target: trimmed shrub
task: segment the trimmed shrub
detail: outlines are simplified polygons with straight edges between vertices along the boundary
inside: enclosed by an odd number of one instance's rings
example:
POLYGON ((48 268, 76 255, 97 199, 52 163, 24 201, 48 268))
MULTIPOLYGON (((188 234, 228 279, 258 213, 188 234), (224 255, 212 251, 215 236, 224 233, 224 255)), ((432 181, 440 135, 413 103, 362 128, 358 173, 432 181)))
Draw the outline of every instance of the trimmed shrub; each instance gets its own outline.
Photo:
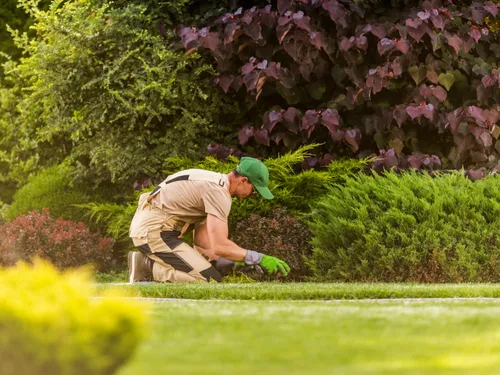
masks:
POLYGON ((0 289, 0 361, 3 375, 37 375, 41 374, 60 375, 112 375, 127 362, 136 349, 143 335, 146 314, 138 303, 123 299, 114 298, 90 299, 94 288, 90 288, 88 273, 81 270, 63 273, 57 272, 55 268, 47 263, 38 261, 33 268, 23 263, 13 268, 0 269, 0 277, 2 281, 0 289))
POLYGON ((414 172, 399 174, 365 175, 349 178, 344 186, 335 186, 318 204, 312 215, 313 254, 308 263, 312 268, 317 279, 345 281, 422 282, 500 282, 500 250, 499 246, 500 230, 500 177, 494 174, 473 183, 461 173, 441 174, 434 177, 414 172))
POLYGON ((297 280, 307 275, 307 268, 305 262, 306 257, 311 255, 311 246, 309 242, 311 238, 311 233, 307 226, 294 217, 289 215, 284 208, 275 210, 269 217, 264 217, 254 214, 237 224, 232 236, 233 240, 242 247, 262 252, 266 254, 278 257, 289 263, 291 270, 287 280, 297 280))
MULTIPOLYGON (((288 153, 262 160, 269 170, 270 181, 269 186, 275 197, 273 200, 266 200, 258 195, 255 199, 235 200, 232 207, 230 219, 232 223, 238 222, 255 213, 265 217, 278 208, 286 207, 292 215, 301 215, 305 212, 309 212, 310 205, 327 192, 327 188, 336 183, 342 183, 348 177, 366 168, 372 159, 340 159, 334 160, 321 168, 304 170, 300 167, 312 158, 312 150, 317 148, 319 144, 310 144, 288 153)), ((192 168, 200 168, 224 173, 228 173, 235 169, 239 161, 237 157, 229 157, 226 161, 219 160, 209 156, 200 162, 184 158, 171 158, 167 160, 165 172, 166 176, 180 170, 192 168)))
POLYGON ((77 223, 60 219, 55 220, 50 216, 49 211, 46 209, 41 212, 33 211, 26 215, 21 215, 9 223, 0 227, 0 265, 8 266, 15 264, 18 260, 30 261, 37 256, 49 260, 56 266, 61 269, 69 267, 81 266, 92 262, 100 269, 104 268, 111 257, 113 243, 111 239, 102 237, 98 234, 90 232, 86 225, 81 222, 77 223))
POLYGON ((67 220, 80 221, 85 210, 74 205, 90 202, 92 199, 89 190, 77 183, 73 183, 73 176, 74 170, 65 164, 61 164, 42 171, 15 193, 13 203, 5 210, 5 217, 10 220, 18 216, 34 210, 42 210, 46 208, 50 209, 51 215, 55 218, 62 218, 67 220))

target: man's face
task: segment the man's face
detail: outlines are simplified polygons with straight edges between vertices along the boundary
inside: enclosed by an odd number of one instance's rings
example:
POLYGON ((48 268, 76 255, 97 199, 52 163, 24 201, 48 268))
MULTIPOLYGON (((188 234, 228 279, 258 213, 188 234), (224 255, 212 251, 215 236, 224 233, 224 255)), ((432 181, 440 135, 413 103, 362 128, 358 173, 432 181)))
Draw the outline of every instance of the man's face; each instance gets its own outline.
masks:
POLYGON ((257 193, 254 187, 249 180, 245 177, 241 177, 237 187, 235 195, 240 200, 242 200, 251 196, 257 193))

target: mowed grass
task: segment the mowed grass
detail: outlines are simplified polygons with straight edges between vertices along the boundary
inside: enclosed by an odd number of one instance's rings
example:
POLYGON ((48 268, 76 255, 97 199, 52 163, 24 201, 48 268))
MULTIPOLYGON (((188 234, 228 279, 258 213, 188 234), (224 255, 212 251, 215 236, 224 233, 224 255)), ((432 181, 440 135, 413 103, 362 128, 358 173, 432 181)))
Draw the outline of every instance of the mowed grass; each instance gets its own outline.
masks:
POLYGON ((161 374, 239 374, 298 374, 477 374, 498 374, 500 370, 500 302, 496 300, 467 301, 463 300, 439 301, 339 301, 232 301, 186 300, 153 302, 146 300, 142 303, 151 304, 149 337, 141 346, 132 361, 120 371, 118 375, 161 374))
POLYGON ((343 299, 369 299, 392 298, 450 298, 457 297, 468 298, 473 297, 500 298, 500 284, 403 284, 361 283, 357 284, 351 283, 258 283, 236 284, 223 283, 169 284, 158 283, 148 284, 125 284, 119 285, 101 284, 97 287, 96 294, 106 288, 117 288, 125 289, 136 296, 156 298, 201 299, 248 300, 320 300, 343 299))

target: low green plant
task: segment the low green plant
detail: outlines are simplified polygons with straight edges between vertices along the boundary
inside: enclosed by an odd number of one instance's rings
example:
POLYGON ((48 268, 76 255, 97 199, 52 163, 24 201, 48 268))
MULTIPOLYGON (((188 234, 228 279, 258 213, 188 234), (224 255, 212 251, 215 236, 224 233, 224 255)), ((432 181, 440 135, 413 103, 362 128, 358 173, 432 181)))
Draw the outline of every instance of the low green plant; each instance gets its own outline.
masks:
POLYGON ((95 202, 78 205, 86 211, 86 217, 87 217, 98 225, 106 228, 105 231, 107 235, 116 241, 116 247, 122 248, 123 252, 133 250, 134 247, 128 236, 129 228, 134 214, 137 208, 138 197, 140 194, 138 191, 135 195, 135 200, 122 205, 114 203, 97 203, 95 202))
POLYGON ((37 375, 41 374, 62 375, 114 375, 131 357, 144 335, 145 317, 144 306, 132 301, 115 297, 124 296, 124 293, 105 293, 101 299, 91 299, 93 289, 90 285, 90 278, 87 271, 81 270, 61 273, 48 263, 39 261, 33 266, 20 264, 12 268, 0 269, 0 277, 2 281, 0 288, 0 359, 3 375, 37 375))
POLYGON ((92 203, 80 205, 80 207, 86 209, 90 219, 100 223, 104 223, 107 228, 107 234, 116 240, 119 240, 128 234, 128 230, 133 216, 137 208, 136 201, 123 205, 108 203, 92 203))
POLYGON ((348 178, 345 185, 337 185, 317 203, 310 225, 313 233, 313 253, 309 263, 317 279, 346 281, 469 282, 500 282, 500 251, 498 240, 500 236, 500 177, 494 174, 473 183, 461 171, 433 176, 412 172, 405 172, 400 175, 388 172, 381 175, 360 175, 348 178))
POLYGON ((234 270, 233 272, 223 277, 222 282, 222 283, 239 284, 257 283, 257 279, 253 278, 247 273, 234 270))

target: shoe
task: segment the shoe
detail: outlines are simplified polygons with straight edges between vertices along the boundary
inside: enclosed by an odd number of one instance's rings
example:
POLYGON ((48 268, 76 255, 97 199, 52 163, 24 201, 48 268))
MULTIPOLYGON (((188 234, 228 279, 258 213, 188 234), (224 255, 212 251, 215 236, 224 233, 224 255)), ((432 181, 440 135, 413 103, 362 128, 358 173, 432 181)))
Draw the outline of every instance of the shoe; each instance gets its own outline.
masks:
POLYGON ((153 275, 152 270, 154 261, 149 258, 140 252, 136 251, 130 251, 128 254, 129 278, 129 283, 132 283, 140 281, 153 281, 153 275))

